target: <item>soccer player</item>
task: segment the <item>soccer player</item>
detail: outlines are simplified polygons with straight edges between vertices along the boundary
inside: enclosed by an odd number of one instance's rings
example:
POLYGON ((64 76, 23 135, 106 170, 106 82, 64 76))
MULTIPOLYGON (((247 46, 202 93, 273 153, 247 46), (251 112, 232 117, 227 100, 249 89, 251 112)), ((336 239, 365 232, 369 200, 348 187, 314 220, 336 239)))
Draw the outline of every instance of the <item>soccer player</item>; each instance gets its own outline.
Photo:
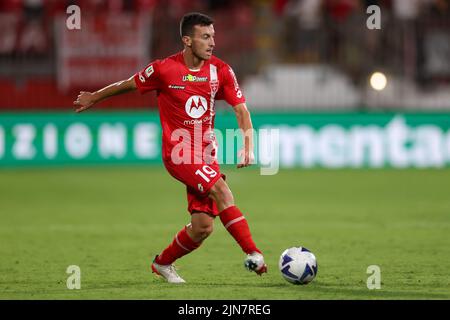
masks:
POLYGON ((180 52, 161 60, 156 60, 128 79, 114 83, 93 93, 81 91, 74 103, 77 107, 76 112, 82 112, 105 98, 137 89, 141 94, 153 90, 157 91, 159 113, 162 127, 162 159, 168 172, 187 187, 188 210, 191 215, 191 222, 180 230, 169 245, 154 259, 151 267, 153 272, 163 277, 170 283, 181 283, 185 282, 177 273, 173 265, 174 261, 198 248, 207 237, 212 233, 214 220, 218 216, 224 226, 247 255, 244 262, 246 267, 260 275, 268 271, 261 252, 254 243, 248 224, 243 214, 235 204, 233 196, 225 180, 225 175, 221 173, 216 154, 217 143, 213 132, 215 112, 214 111, 214 100, 224 100, 233 107, 240 128, 245 134, 242 160, 236 167, 247 167, 254 161, 251 117, 234 73, 230 66, 213 55, 215 33, 212 18, 200 13, 188 13, 180 21, 180 31, 184 49, 180 52), (198 144, 198 135, 195 131, 200 132, 201 140, 198 144))

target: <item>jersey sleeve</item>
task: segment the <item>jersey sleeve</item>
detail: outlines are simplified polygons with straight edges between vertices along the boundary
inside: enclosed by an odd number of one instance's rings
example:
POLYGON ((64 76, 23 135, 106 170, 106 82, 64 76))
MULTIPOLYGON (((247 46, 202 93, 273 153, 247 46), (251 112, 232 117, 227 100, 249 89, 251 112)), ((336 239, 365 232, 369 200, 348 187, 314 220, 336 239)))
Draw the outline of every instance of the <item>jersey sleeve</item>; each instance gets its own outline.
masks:
POLYGON ((151 63, 139 72, 134 75, 134 80, 136 84, 138 91, 142 94, 154 90, 158 90, 160 85, 160 60, 156 60, 151 63))
POLYGON ((240 88, 237 79, 233 70, 229 65, 225 65, 221 70, 222 74, 222 84, 218 93, 216 97, 217 100, 224 100, 233 107, 246 101, 241 89, 240 88))

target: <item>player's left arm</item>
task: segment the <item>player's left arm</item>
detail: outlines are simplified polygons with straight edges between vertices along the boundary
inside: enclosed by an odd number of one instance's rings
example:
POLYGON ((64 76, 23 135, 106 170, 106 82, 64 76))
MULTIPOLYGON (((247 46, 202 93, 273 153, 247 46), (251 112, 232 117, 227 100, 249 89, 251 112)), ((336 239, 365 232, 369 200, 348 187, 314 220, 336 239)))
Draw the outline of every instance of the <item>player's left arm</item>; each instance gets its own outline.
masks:
POLYGON ((242 160, 237 166, 237 168, 247 167, 254 163, 254 158, 253 131, 253 127, 250 113, 247 108, 245 103, 241 103, 233 107, 236 115, 239 128, 242 130, 243 140, 243 148, 238 155, 242 160))

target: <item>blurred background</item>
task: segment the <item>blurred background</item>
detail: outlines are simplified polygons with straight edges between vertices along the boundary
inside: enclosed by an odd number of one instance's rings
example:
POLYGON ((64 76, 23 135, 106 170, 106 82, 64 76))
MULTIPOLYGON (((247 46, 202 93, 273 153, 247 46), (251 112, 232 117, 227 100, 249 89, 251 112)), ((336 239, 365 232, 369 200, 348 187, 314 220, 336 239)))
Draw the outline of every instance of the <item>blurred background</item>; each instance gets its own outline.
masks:
MULTIPOLYGON (((198 11, 210 14, 216 20, 217 40, 216 54, 233 66, 248 97, 252 108, 352 110, 367 109, 398 109, 433 110, 450 108, 450 8, 448 0, 284 0, 263 1, 203 0, 89 0, 75 1, 53 0, 2 0, 0 6, 0 45, 1 109, 68 109, 77 88, 93 89, 130 75, 151 60, 167 56, 181 49, 178 26, 180 18, 185 12, 198 11), (66 7, 76 3, 81 9, 81 32, 64 28, 67 17, 66 7), (381 30, 370 30, 365 26, 369 15, 366 10, 369 5, 378 5, 381 9, 381 30), (385 89, 377 93, 370 85, 370 76, 376 72, 383 72, 388 79, 385 89)), ((111 100, 109 107, 130 108, 155 108, 155 100, 135 95, 111 100)))
MULTIPOLYGON (((18 137, 42 137, 42 147, 27 154, 43 155, 42 160, 63 161, 57 154, 59 140, 72 141, 90 151, 102 136, 91 124, 74 128, 74 139, 61 137, 59 132, 67 132, 68 127, 60 117, 48 126, 42 123, 30 129, 14 128, 13 124, 46 111, 65 118, 73 112, 72 103, 80 90, 95 90, 115 81, 129 77, 152 60, 162 58, 182 49, 179 34, 179 20, 186 12, 199 11, 214 17, 217 36, 215 54, 233 67, 255 118, 256 127, 267 125, 306 125, 314 135, 326 124, 336 124, 341 130, 340 134, 333 131, 330 137, 355 136, 350 129, 357 125, 376 125, 385 137, 390 123, 406 134, 390 134, 400 139, 400 144, 415 145, 408 137, 418 136, 412 128, 421 125, 432 125, 435 131, 426 131, 423 146, 435 145, 441 153, 438 163, 446 164, 450 159, 450 138, 446 137, 449 121, 446 112, 450 112, 450 5, 448 0, 258 0, 251 1, 221 0, 84 0, 77 1, 48 0, 1 0, 0 6, 0 112, 0 163, 15 162, 14 140, 18 137), (72 15, 65 10, 74 3, 81 8, 81 29, 68 30, 66 23, 72 15), (377 5, 380 9, 380 29, 368 29, 367 21, 373 12, 367 13, 367 7, 377 5), (298 113, 320 113, 320 117, 309 120, 298 113), (259 118, 260 113, 287 118, 270 122, 271 117, 259 118), (7 122, 6 112, 15 117, 7 122), (92 138, 86 138, 82 131, 91 133, 92 138), (330 117, 339 112, 343 118, 330 117), (393 115, 405 114, 399 118, 393 115)), ((152 119, 140 132, 156 139, 160 124, 153 118, 156 107, 156 94, 142 95, 131 93, 102 102, 96 110, 143 112, 152 119)), ((113 146, 136 122, 130 119, 133 125, 127 124, 121 130, 118 122, 102 131, 113 146)), ((230 115, 230 109, 220 104, 225 116, 230 115)), ((325 143, 334 151, 336 142, 325 143)), ((218 119, 217 127, 229 122, 218 119)), ((136 145, 142 144, 132 137, 130 141, 136 145)), ((153 156, 158 157, 154 151, 144 151, 153 156)), ((337 142, 338 148, 348 137, 337 142)), ((304 164, 301 154, 297 164, 304 164)), ((381 148, 369 145, 374 151, 381 148)), ((431 153, 427 150, 412 153, 431 153)), ((317 145, 314 137, 310 143, 317 145)))

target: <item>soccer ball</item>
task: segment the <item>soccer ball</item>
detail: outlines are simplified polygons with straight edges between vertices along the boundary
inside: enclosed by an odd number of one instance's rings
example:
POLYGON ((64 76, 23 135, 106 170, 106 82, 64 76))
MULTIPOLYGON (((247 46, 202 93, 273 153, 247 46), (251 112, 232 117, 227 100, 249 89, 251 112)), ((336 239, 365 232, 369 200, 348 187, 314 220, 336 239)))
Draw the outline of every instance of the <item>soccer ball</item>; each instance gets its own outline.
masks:
POLYGON ((279 262, 279 269, 283 277, 289 282, 296 284, 307 284, 313 280, 317 274, 318 266, 315 255, 307 249, 303 247, 292 247, 285 250, 281 255, 279 262))

